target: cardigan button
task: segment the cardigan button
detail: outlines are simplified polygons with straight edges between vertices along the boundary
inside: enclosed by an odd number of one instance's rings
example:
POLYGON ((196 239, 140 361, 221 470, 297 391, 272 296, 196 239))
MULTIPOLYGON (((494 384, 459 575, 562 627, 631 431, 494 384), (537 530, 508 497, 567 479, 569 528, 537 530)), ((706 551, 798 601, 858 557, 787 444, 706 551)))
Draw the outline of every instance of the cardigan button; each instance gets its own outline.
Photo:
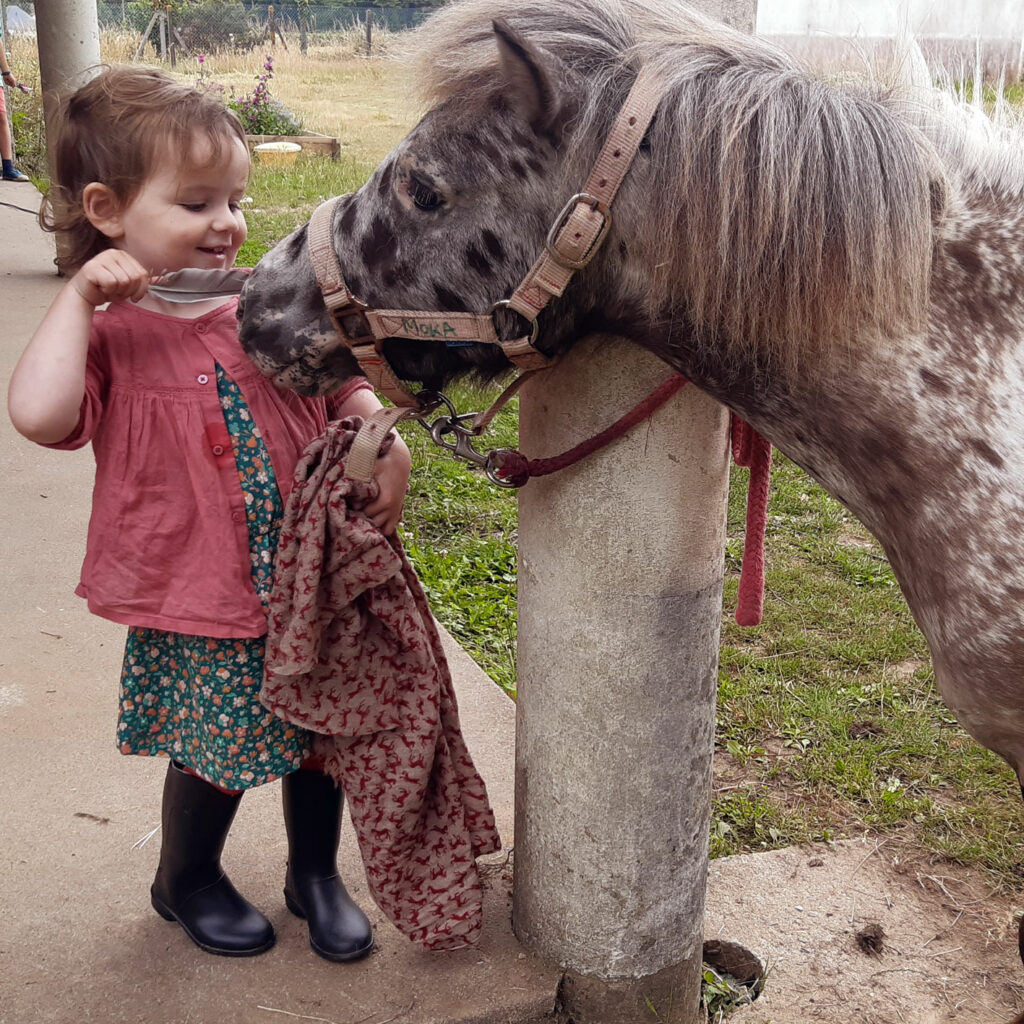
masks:
POLYGON ((217 444, 212 447, 212 453, 216 456, 220 456, 224 454, 225 450, 224 446, 217 444))
POLYGON ((232 520, 236 523, 240 523, 244 521, 245 517, 245 513, 241 511, 237 510, 232 512, 232 520))
POLYGON ((208 375, 204 374, 199 374, 196 379, 198 383, 204 385, 208 383, 209 379, 208 375))
POLYGON ((202 334, 206 333, 208 329, 207 323, 200 323, 196 325, 196 329, 197 333, 202 334))

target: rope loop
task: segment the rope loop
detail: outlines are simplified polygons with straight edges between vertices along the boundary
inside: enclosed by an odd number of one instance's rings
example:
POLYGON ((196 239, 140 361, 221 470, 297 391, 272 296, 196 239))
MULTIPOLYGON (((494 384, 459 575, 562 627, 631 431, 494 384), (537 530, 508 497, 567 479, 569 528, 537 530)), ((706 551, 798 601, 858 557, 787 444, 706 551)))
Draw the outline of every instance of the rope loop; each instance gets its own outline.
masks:
MULTIPOLYGON (((747 423, 733 415, 730 426, 730 437, 733 460, 738 466, 750 468, 744 547, 735 620, 742 626, 756 626, 762 621, 765 581, 764 547, 772 452, 770 443, 747 423)), ((532 478, 550 474, 573 465, 619 438, 652 414, 689 382, 683 375, 676 373, 671 376, 636 407, 605 430, 560 455, 542 459, 528 459, 516 449, 499 449, 488 453, 486 470, 488 477, 497 485, 516 488, 522 487, 532 478)))

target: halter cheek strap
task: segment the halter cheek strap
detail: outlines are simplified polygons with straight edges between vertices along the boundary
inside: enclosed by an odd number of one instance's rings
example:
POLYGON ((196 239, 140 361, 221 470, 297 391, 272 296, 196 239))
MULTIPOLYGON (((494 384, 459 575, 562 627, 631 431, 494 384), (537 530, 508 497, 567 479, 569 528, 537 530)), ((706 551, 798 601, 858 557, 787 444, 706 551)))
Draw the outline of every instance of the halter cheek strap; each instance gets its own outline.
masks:
POLYGON ((641 70, 582 190, 569 200, 552 225, 544 250, 509 301, 509 306, 532 322, 552 299, 563 294, 574 273, 588 264, 603 243, 611 227, 610 206, 633 161, 662 96, 662 88, 647 68, 641 70))
POLYGON ((366 305, 348 290, 334 245, 334 219, 341 196, 326 201, 313 212, 308 231, 309 252, 316 279, 335 327, 373 387, 403 409, 421 409, 422 402, 403 385, 383 355, 383 341, 389 338, 435 341, 500 344, 507 358, 523 372, 549 367, 554 360, 536 348, 539 314, 553 298, 561 296, 576 271, 588 266, 612 227, 610 205, 633 161, 663 93, 652 72, 644 67, 639 74, 617 118, 582 192, 573 196, 558 215, 549 232, 545 248, 511 298, 496 302, 486 314, 405 310, 378 310, 366 305), (530 335, 502 342, 493 318, 501 309, 511 309, 530 322, 530 335))

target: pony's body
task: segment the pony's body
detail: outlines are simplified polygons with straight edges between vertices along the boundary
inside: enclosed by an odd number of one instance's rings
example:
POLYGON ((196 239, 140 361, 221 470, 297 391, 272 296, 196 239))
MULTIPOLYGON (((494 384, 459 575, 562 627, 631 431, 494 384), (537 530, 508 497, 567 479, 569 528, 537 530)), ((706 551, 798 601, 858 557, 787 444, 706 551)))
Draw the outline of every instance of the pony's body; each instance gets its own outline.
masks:
MULTIPOLYGON (((485 311, 512 292, 536 257, 556 213, 582 183, 640 66, 656 68, 666 88, 656 118, 615 203, 613 231, 596 259, 541 316, 540 348, 556 353, 592 330, 620 334, 649 349, 747 420, 854 512, 882 543, 932 652, 939 689, 966 729, 1024 774, 1024 303, 1024 161, 1021 151, 934 92, 831 85, 809 77, 778 50, 707 20, 674 0, 462 0, 428 22, 419 59, 434 107, 357 194, 344 201, 334 226, 335 245, 352 292, 379 308, 485 311)), ((337 340, 313 280, 302 228, 261 261, 246 290, 242 341, 268 374, 292 367, 310 390, 326 390, 355 368, 337 340)), ((507 367, 498 349, 395 342, 387 353, 402 375, 435 387, 461 372, 496 374, 507 367)))

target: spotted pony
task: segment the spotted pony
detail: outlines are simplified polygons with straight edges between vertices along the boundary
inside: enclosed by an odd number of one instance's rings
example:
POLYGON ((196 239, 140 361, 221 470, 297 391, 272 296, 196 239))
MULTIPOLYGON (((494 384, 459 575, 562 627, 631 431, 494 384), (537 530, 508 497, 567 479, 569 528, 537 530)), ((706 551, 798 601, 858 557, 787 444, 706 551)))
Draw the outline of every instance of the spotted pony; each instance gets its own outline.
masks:
MULTIPOLYGON (((677 0, 457 0, 436 14, 419 33, 416 63, 430 110, 357 193, 341 202, 334 224, 334 245, 353 293, 376 307, 483 312, 510 295, 540 252, 553 218, 581 184, 640 68, 653 70, 664 93, 614 207, 614 226, 594 261, 540 317, 539 348, 556 355, 590 332, 616 333, 653 352, 760 431, 854 513, 882 544, 933 657, 936 683, 954 715, 974 737, 1007 760, 1024 783, 1024 203, 1024 130, 1010 110, 987 114, 933 83, 918 53, 909 47, 892 81, 830 82, 769 43, 710 20, 677 0)), ((323 392, 356 369, 334 333, 311 273, 303 227, 263 258, 247 285, 241 316, 242 342, 263 370, 323 392)), ((387 341, 387 356, 402 376, 436 388, 458 375, 497 376, 509 368, 499 347, 387 341)))

